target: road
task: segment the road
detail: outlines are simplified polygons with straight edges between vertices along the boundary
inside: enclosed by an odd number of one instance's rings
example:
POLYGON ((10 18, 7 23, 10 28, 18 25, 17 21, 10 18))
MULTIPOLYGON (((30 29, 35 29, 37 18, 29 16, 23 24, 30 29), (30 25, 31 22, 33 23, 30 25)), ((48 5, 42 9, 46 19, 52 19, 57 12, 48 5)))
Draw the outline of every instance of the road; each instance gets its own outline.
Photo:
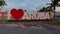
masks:
MULTIPOLYGON (((44 24, 39 24, 36 22, 40 27, 34 28, 21 28, 13 27, 3 26, 5 25, 1 26, 0 27, 0 34, 60 34, 60 30, 55 29, 42 25, 44 24)), ((39 23, 40 23, 40 22, 39 21, 39 23)))

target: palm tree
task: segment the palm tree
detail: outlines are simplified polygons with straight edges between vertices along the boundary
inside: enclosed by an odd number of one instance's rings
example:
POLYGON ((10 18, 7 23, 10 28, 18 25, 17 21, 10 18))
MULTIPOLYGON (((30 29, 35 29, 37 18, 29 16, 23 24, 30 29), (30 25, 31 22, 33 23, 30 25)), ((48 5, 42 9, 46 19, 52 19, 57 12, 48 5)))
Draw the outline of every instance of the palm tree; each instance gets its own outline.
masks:
POLYGON ((8 6, 7 5, 4 0, 0 0, 0 11, 2 7, 3 9, 4 6, 8 6))
POLYGON ((58 4, 58 0, 52 0, 52 5, 51 5, 55 11, 56 8, 55 8, 58 4))
POLYGON ((54 20, 55 18, 55 10, 56 8, 54 7, 58 6, 58 3, 60 0, 51 0, 52 4, 51 2, 49 7, 51 7, 49 8, 53 10, 54 14, 54 20))
POLYGON ((37 11, 40 12, 46 12, 47 11, 48 12, 49 10, 49 16, 51 17, 50 11, 53 11, 54 13, 54 20, 55 18, 55 10, 56 8, 54 7, 58 6, 58 3, 60 0, 51 0, 52 3, 48 4, 51 5, 45 8, 44 6, 41 10, 37 11))

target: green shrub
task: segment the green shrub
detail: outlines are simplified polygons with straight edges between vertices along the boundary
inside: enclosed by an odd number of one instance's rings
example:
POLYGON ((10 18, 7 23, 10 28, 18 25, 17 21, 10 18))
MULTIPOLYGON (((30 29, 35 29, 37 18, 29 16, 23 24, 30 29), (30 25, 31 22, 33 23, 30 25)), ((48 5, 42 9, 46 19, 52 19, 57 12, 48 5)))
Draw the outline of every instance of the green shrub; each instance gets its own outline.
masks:
POLYGON ((34 26, 34 24, 30 23, 26 23, 23 25, 28 26, 34 26))

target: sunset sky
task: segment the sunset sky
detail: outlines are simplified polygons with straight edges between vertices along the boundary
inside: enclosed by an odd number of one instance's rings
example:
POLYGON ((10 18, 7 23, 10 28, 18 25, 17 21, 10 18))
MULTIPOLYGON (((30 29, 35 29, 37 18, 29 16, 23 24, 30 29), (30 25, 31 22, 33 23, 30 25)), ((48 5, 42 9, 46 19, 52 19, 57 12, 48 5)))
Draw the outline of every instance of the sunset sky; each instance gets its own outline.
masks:
POLYGON ((45 4, 50 3, 51 3, 51 0, 5 0, 7 4, 7 8, 6 6, 3 10, 7 10, 8 9, 9 10, 13 8, 19 9, 20 8, 24 9, 28 11, 34 11, 32 10, 36 11, 40 9, 45 6, 48 6, 45 4))

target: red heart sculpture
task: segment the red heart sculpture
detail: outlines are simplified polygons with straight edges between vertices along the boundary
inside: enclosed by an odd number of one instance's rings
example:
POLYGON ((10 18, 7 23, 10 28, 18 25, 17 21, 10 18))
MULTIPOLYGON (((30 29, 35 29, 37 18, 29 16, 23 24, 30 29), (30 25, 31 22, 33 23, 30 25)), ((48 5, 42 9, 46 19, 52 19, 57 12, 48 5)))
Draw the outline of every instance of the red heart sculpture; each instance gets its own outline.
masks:
POLYGON ((12 9, 10 13, 11 13, 12 17, 17 20, 20 20, 18 19, 22 18, 23 14, 24 16, 24 11, 21 9, 15 10, 17 9, 12 9))

